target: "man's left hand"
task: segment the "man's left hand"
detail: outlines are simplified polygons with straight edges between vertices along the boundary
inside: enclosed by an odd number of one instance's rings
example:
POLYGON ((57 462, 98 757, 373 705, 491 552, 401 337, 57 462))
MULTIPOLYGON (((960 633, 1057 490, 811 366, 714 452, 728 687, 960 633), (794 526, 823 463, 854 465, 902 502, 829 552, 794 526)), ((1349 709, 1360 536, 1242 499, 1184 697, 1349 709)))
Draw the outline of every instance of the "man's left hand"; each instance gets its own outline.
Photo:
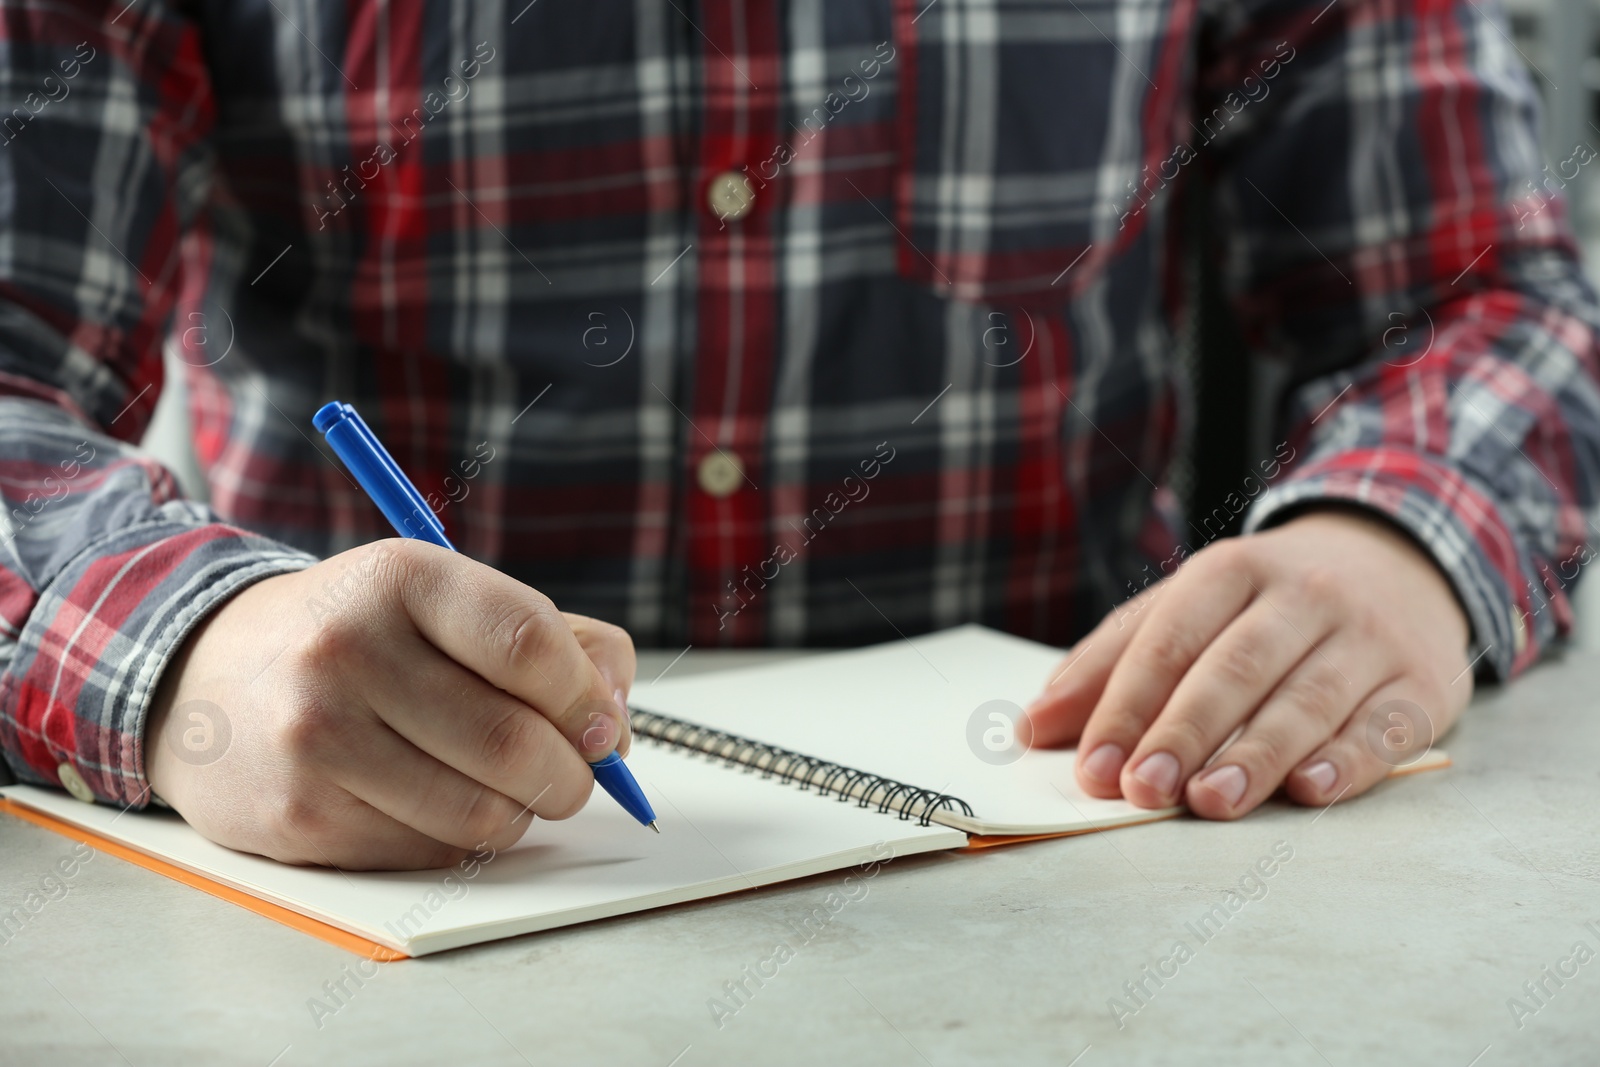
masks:
POLYGON ((1093 797, 1122 797, 1150 809, 1183 803, 1203 818, 1232 819, 1251 811, 1282 786, 1296 802, 1321 806, 1368 789, 1454 724, 1473 691, 1467 656, 1469 623, 1447 579, 1421 547, 1384 520, 1349 508, 1311 511, 1267 532, 1217 542, 1112 612, 1073 649, 1029 713, 1035 745, 1078 744, 1077 781, 1093 797))

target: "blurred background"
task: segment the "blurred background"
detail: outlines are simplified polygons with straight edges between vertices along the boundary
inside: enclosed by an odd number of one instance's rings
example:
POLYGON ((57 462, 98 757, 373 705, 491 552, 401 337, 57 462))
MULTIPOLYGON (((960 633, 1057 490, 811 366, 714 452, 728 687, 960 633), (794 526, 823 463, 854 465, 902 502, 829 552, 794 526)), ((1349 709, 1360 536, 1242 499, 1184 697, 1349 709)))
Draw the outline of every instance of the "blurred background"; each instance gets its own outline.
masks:
MULTIPOLYGON (((1547 189, 1563 188, 1582 247, 1589 278, 1600 288, 1600 165, 1578 166, 1572 181, 1574 149, 1588 145, 1584 159, 1600 156, 1600 49, 1596 49, 1600 20, 1600 0, 1503 0, 1510 21, 1512 44, 1522 57, 1544 100, 1541 139, 1547 163, 1547 189)), ((1207 485, 1196 469, 1211 465, 1218 468, 1219 484, 1232 484, 1228 470, 1248 469, 1224 458, 1241 447, 1252 453, 1270 453, 1268 417, 1277 377, 1271 367, 1235 359, 1216 381, 1196 385, 1202 406, 1208 395, 1237 396, 1246 391, 1254 397, 1256 427, 1241 434, 1230 410, 1216 427, 1238 440, 1216 442, 1202 412, 1190 453, 1179 460, 1172 480, 1181 498, 1207 497, 1207 485)), ((144 444, 146 448, 170 466, 193 498, 204 499, 207 493, 193 453, 188 424, 182 364, 169 346, 165 386, 144 444)), ((1204 306, 1181 338, 1181 361, 1195 376, 1201 350, 1208 350, 1207 364, 1216 363, 1209 350, 1235 347, 1225 325, 1207 321, 1204 306)), ((1578 617, 1577 648, 1600 651, 1600 583, 1585 579, 1578 582, 1575 595, 1578 617)), ((1466 0, 1487 9, 1499 5, 1500 0, 1466 0)), ((1196 268, 1196 285, 1208 275, 1196 268)))

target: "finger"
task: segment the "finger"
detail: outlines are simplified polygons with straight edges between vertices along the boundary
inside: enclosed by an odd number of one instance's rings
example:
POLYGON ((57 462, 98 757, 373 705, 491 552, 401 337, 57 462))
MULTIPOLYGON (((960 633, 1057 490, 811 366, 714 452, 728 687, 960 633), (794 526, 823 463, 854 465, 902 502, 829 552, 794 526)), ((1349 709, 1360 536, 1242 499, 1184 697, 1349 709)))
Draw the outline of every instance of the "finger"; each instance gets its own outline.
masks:
POLYGON ((1314 648, 1274 691, 1234 741, 1218 755, 1212 765, 1189 781, 1185 794, 1193 813, 1211 819, 1233 819, 1254 809, 1281 785, 1292 769, 1336 733, 1365 698, 1395 676, 1400 667, 1383 646, 1375 646, 1369 635, 1345 626, 1319 648, 1314 648))
POLYGON ((1093 630, 1070 649, 1026 712, 1032 732, 1032 743, 1047 747, 1072 743, 1078 738, 1116 662, 1137 630, 1152 599, 1161 587, 1155 585, 1111 610, 1093 630))
MULTIPOLYGON (((509 815, 481 794, 485 788, 504 797, 513 812, 524 808, 544 819, 563 819, 580 810, 592 790, 593 772, 550 721, 522 702, 491 685, 417 637, 388 646, 393 658, 363 662, 354 681, 385 729, 364 731, 352 746, 335 746, 335 752, 361 751, 363 764, 378 768, 397 789, 412 790, 424 781, 411 782, 395 768, 415 767, 415 757, 424 756, 458 777, 432 781, 439 812, 424 826, 403 814, 417 809, 361 776, 362 787, 351 790, 386 812, 429 833, 455 819, 478 829, 509 815), (394 738, 384 755, 399 762, 368 754, 367 746, 380 743, 368 735, 382 733, 394 738)), ((456 832, 433 836, 469 847, 484 839, 462 841, 456 832)), ((332 771, 341 781, 348 777, 347 762, 332 771)), ((604 739, 591 740, 590 748, 601 748, 604 739)))
POLYGON ((586 760, 595 761, 608 754, 628 731, 626 711, 615 702, 614 693, 565 620, 545 596, 494 569, 418 540, 398 540, 383 543, 389 558, 383 572, 396 581, 396 593, 422 636, 458 663, 527 704, 549 720, 586 760), (612 729, 595 729, 598 717, 610 720, 612 729))
POLYGON ((1298 803, 1323 807, 1349 796, 1360 795, 1401 767, 1414 763, 1455 723, 1466 700, 1427 701, 1427 687, 1407 676, 1383 686, 1360 704, 1335 735, 1300 761, 1284 783, 1287 794, 1298 803), (1410 735, 1405 746, 1391 746, 1394 729, 1404 728, 1410 735))
POLYGON ((1199 656, 1133 750, 1120 779, 1122 794, 1138 806, 1156 808, 1176 804, 1187 782, 1311 651, 1314 644, 1326 638, 1333 622, 1325 605, 1300 601, 1285 602, 1282 614, 1277 605, 1258 595, 1199 656))
POLYGON ((1248 569, 1249 551, 1242 545, 1222 543, 1193 558, 1149 607, 1149 615, 1113 668, 1102 695, 1083 730, 1077 769, 1079 784, 1093 797, 1121 796, 1120 775, 1126 759, 1200 654, 1255 596, 1248 569))
MULTIPOLYGON (((635 677, 636 659, 634 644, 629 634, 622 627, 586 616, 564 612, 563 616, 583 649, 598 669, 619 705, 626 711, 626 701, 635 677)), ((617 749, 626 757, 630 747, 631 733, 625 732, 617 749)))
POLYGON ((633 641, 627 631, 622 627, 587 616, 566 612, 561 615, 567 622, 581 647, 595 664, 608 684, 623 691, 624 697, 630 691, 635 677, 636 657, 633 641))
MULTIPOLYGON (((427 754, 379 721, 372 728, 362 750, 363 759, 342 763, 330 777, 357 798, 405 826, 410 827, 437 841, 466 849, 509 847, 521 838, 533 820, 537 805, 545 802, 551 790, 547 785, 530 803, 522 803, 484 785, 427 754)), ((570 748, 556 735, 551 741, 570 752, 570 748)), ((525 715, 537 718, 530 710, 525 715)))
POLYGON ((453 865, 465 858, 468 850, 437 840, 390 817, 338 787, 329 785, 302 789, 275 807, 275 825, 270 843, 238 845, 219 838, 220 842, 291 864, 331 867, 346 871, 429 869, 453 865))

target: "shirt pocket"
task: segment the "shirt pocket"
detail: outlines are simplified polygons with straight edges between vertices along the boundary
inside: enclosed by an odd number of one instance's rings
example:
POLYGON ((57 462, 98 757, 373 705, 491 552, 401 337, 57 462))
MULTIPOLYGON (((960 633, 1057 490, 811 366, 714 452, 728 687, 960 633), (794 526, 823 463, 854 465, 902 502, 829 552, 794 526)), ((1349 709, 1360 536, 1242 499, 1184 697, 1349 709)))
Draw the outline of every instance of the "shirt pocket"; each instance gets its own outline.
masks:
POLYGON ((894 41, 899 69, 897 170, 894 189, 900 275, 958 300, 1026 306, 1058 306, 1103 270, 1107 262, 1131 243, 1147 213, 1131 217, 1124 205, 1139 203, 1141 168, 1167 154, 1180 135, 1179 88, 1188 84, 1191 0, 894 0, 894 41))

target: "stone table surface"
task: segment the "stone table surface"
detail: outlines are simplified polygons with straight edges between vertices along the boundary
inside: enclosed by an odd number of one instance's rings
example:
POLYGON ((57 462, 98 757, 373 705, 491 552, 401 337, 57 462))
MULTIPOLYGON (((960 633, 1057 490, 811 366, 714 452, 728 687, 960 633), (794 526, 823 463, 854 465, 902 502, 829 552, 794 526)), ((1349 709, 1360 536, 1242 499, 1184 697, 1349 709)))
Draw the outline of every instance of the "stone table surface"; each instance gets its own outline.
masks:
MULTIPOLYGON (((1600 1064, 1600 898, 1600 656, 1573 653, 1504 689, 1481 692, 1446 743, 1454 768, 1395 781, 1322 813, 1275 802, 1234 824, 1184 819, 1009 848, 898 859, 740 1004, 725 994, 843 880, 842 872, 737 895, 380 966, 110 856, 97 856, 0 948, 7 993, 0 1001, 0 1063, 48 1065, 579 1064, 656 1067, 762 1063, 1107 1065, 1213 1062, 1315 1065, 1600 1064), (341 978, 351 992, 336 1012, 319 1016, 308 1005, 341 978), (1202 918, 1241 884, 1255 898, 1200 929, 1202 918), (1252 870, 1273 852, 1292 856, 1252 882, 1252 870), (358 986, 345 970, 359 963, 375 972, 358 986)), ((0 816, 0 913, 10 912, 73 847, 61 836, 0 816)), ((752 661, 751 654, 690 653, 671 667, 674 675, 752 661)), ((672 653, 642 655, 641 678, 668 667, 672 653)))

